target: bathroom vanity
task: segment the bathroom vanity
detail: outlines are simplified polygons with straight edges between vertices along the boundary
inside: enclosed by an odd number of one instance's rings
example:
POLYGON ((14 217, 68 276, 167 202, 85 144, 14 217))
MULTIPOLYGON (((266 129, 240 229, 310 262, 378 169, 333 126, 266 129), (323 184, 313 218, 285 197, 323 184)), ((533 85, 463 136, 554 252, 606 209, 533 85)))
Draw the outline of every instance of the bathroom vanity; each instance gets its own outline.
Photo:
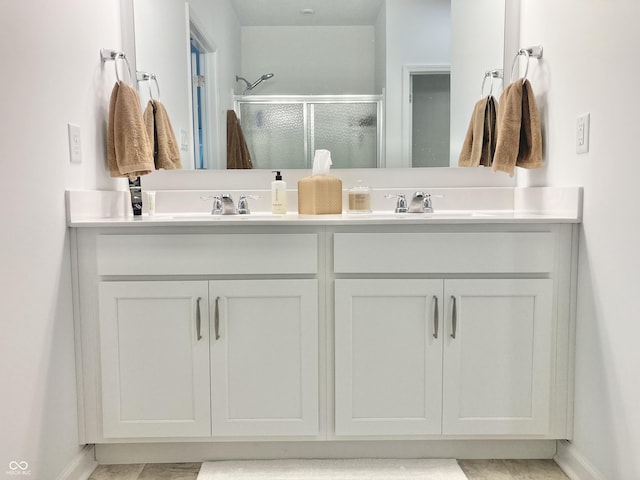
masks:
POLYGON ((580 189, 567 189, 560 196, 566 204, 561 209, 525 208, 522 189, 508 189, 515 203, 494 210, 441 210, 431 215, 376 212, 370 215, 278 216, 257 212, 243 218, 166 212, 140 219, 86 212, 86 192, 69 192, 68 199, 74 266, 80 431, 83 443, 268 441, 303 440, 315 442, 368 440, 565 439, 572 435, 572 394, 576 252, 580 205, 580 189))

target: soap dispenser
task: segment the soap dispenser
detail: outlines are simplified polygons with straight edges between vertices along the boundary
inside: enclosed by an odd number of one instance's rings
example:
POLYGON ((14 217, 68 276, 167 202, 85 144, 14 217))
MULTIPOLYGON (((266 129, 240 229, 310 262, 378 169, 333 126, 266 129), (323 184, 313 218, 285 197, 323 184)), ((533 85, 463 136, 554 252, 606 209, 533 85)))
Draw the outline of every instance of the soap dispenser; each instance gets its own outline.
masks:
POLYGON ((273 173, 276 173, 275 179, 272 183, 272 214, 286 214, 287 209, 286 204, 286 182, 282 180, 282 176, 280 171, 273 171, 273 173))

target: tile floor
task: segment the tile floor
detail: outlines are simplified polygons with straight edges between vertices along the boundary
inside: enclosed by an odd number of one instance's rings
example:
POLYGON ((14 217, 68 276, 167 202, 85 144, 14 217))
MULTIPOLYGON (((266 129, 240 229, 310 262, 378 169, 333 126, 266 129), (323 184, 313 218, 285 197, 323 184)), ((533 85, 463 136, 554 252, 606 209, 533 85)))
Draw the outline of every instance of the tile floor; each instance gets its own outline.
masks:
MULTIPOLYGON (((459 460, 458 462, 469 480, 567 480, 568 478, 553 460, 459 460)), ((200 469, 201 463, 178 463, 176 464, 144 464, 122 465, 99 465, 88 480, 196 480, 200 469)))
POLYGON ((567 480, 569 479, 553 460, 457 460, 460 466, 469 480, 567 480))
POLYGON ((142 464, 120 465, 99 465, 88 480, 196 480, 200 469, 201 463, 174 463, 172 464, 142 464))

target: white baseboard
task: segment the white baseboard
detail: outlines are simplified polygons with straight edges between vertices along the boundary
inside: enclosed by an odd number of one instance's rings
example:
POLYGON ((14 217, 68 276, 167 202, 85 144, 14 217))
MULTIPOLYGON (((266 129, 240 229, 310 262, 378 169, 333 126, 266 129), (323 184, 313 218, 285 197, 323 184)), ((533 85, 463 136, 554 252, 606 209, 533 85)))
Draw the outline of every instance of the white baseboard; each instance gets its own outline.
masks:
POLYGON ((98 465, 97 461, 95 459, 95 450, 93 445, 86 445, 69 463, 65 469, 56 477, 56 480, 87 480, 98 465))
POLYGON ((505 458, 512 459, 551 459, 556 451, 556 442, 552 440, 450 440, 446 441, 338 441, 316 442, 225 442, 121 444, 96 444, 96 458, 100 464, 199 462, 217 460, 316 458, 432 458, 493 459, 505 458))
POLYGON ((596 468, 568 441, 564 440, 557 442, 557 451, 554 460, 571 480, 606 480, 606 477, 596 468))

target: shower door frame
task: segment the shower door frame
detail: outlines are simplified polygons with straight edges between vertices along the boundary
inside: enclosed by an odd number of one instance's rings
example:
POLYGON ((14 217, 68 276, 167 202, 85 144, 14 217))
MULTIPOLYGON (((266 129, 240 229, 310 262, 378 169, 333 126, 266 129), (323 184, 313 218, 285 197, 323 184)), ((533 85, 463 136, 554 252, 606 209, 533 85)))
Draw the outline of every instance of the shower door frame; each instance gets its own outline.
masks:
POLYGON ((330 104, 341 103, 345 104, 364 103, 376 103, 376 147, 377 151, 376 158, 376 168, 382 168, 386 165, 384 151, 384 95, 355 95, 343 94, 341 95, 233 95, 234 111, 241 122, 241 104, 302 104, 303 109, 304 151, 306 162, 306 168, 312 168, 313 160, 313 153, 315 149, 315 140, 313 118, 314 104, 330 104))

